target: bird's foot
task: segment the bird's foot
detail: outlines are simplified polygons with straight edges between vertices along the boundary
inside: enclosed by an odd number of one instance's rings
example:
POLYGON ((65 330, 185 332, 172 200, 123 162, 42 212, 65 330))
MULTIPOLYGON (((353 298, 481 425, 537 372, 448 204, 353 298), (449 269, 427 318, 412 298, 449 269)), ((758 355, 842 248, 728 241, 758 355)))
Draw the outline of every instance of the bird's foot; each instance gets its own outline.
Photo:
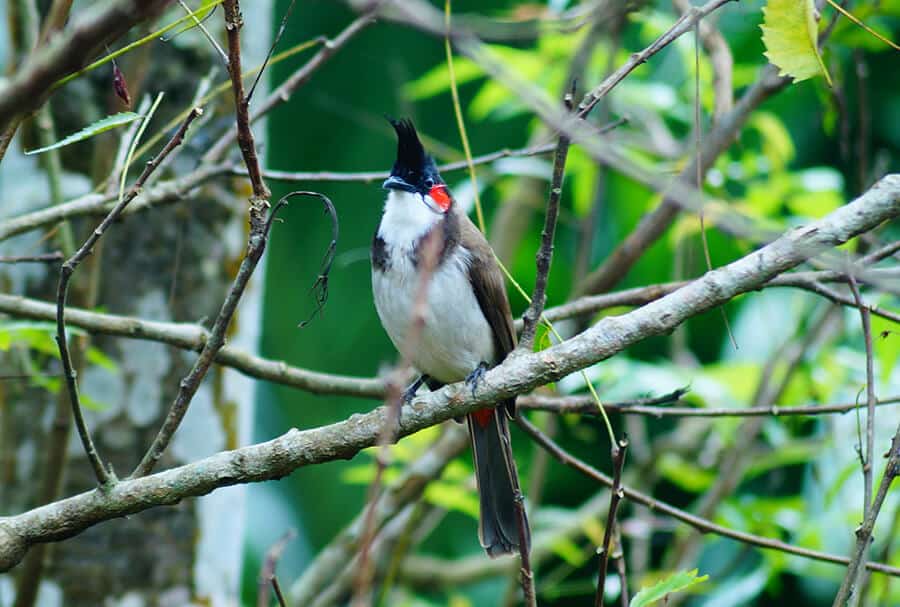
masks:
POLYGON ((477 389, 482 380, 487 368, 487 363, 482 362, 465 378, 465 383, 470 389, 473 397, 475 397, 477 389))
POLYGON ((421 375, 404 390, 401 397, 401 406, 409 405, 412 401, 421 385, 429 380, 428 375, 421 375))

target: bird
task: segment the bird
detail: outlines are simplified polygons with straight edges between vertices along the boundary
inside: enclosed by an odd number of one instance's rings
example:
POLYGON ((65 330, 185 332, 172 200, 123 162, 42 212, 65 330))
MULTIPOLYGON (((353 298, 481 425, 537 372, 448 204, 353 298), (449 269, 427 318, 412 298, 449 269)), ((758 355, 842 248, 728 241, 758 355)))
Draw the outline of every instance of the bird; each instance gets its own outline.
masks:
MULTIPOLYGON (((423 383, 433 391, 447 384, 465 380, 474 394, 485 371, 501 362, 516 347, 516 335, 502 272, 486 238, 454 200, 431 155, 426 152, 410 119, 390 120, 398 139, 396 159, 383 187, 387 192, 383 213, 371 245, 372 282, 375 307, 385 331, 399 352, 404 352, 418 297, 423 300, 421 322, 415 343, 407 357, 422 375, 403 392, 403 401, 409 403, 423 383), (429 238, 439 238, 433 250, 426 287, 421 287, 429 238)), ((514 418, 516 405, 514 397, 506 399, 498 406, 475 411, 467 416, 480 503, 479 540, 490 558, 530 547, 530 533, 523 503, 521 528, 517 500, 522 500, 511 448, 508 420, 514 418)))

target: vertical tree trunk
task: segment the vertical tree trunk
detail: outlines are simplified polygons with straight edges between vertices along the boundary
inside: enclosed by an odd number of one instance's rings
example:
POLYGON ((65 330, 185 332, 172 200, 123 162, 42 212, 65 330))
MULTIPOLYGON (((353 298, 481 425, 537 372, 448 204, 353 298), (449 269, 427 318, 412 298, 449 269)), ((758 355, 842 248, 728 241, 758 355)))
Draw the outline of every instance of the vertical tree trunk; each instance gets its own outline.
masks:
MULTIPOLYGON (((132 605, 237 604, 243 544, 244 487, 234 487, 207 497, 101 524, 70 540, 47 547, 36 604, 73 606, 132 605)), ((73 279, 73 291, 88 295, 109 312, 146 318, 208 324, 218 311, 246 246, 246 206, 243 194, 229 189, 243 183, 209 185, 182 203, 133 214, 113 226, 73 279)), ((89 338, 90 350, 78 379, 86 404, 86 418, 102 456, 120 477, 128 476, 152 440, 183 377, 197 355, 156 343, 105 337, 89 338), (96 356, 98 351, 114 363, 111 367, 96 356)), ((59 396, 68 404, 56 357, 51 356, 52 328, 29 322, 34 337, 29 348, 10 320, 0 318, 0 330, 18 337, 10 349, 0 352, 0 374, 12 376, 0 381, 0 516, 39 506, 54 438, 54 420, 59 396)), ((246 378, 214 367, 199 392, 159 469, 248 443, 254 385, 246 378)), ((214 84, 227 78, 224 65, 198 31, 190 31, 145 52, 141 49, 119 60, 135 98, 165 90, 166 96, 148 135, 189 104, 200 81, 218 64, 214 84)), ((47 178, 34 157, 24 157, 15 142, 0 167, 0 218, 15 215, 48 205, 47 178)), ((110 73, 101 69, 69 86, 55 112, 63 135, 122 108, 113 100, 110 73)), ((107 177, 117 145, 113 137, 71 146, 64 155, 64 199, 83 193, 107 177), (93 183, 83 173, 95 174, 93 183)), ((0 268, 0 291, 53 300, 58 266, 11 265, 0 268)), ((262 276, 258 271, 244 297, 229 336, 229 342, 250 349, 256 346, 262 276)), ((263 60, 270 40, 270 3, 264 1, 245 17, 248 45, 243 56, 249 68, 263 60)), ((96 483, 76 435, 71 430, 60 495, 68 495, 93 488, 96 483)), ((35 231, 0 243, 0 254, 23 254, 58 249, 55 240, 35 231)), ((213 125, 221 128, 223 122, 212 121, 184 147, 163 180, 194 166, 213 125)), ((23 578, 32 573, 25 563, 0 578, 0 605, 12 605, 15 589, 33 585, 23 578)), ((92 218, 73 224, 76 244, 100 221, 92 218)), ((205 24, 214 34, 223 28, 218 14, 205 24)), ((231 117, 227 97, 219 97, 220 114, 231 117)), ((130 174, 133 180, 141 165, 135 163, 130 174)), ((27 125, 18 138, 30 137, 27 125)))

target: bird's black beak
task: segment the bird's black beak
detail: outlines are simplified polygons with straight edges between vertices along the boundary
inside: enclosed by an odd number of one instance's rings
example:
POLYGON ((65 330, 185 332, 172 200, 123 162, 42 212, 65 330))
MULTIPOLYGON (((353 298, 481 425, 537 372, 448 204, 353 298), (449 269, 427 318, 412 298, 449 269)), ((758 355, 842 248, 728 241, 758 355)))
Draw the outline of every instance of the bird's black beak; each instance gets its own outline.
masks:
POLYGON ((415 192, 415 187, 411 185, 401 178, 395 175, 391 175, 388 179, 383 182, 382 189, 392 189, 404 191, 412 193, 415 192))

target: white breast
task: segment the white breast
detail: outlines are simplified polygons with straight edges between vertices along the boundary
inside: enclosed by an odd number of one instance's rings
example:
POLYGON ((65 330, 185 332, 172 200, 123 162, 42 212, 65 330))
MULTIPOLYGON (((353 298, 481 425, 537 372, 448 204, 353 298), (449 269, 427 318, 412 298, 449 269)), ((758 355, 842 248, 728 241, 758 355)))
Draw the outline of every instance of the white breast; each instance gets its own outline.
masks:
MULTIPOLYGON (((450 383, 462 380, 482 362, 494 363, 494 349, 492 332, 481 310, 468 279, 469 253, 459 245, 435 271, 429 283, 424 324, 416 346, 410 354, 411 360, 418 370, 444 383, 450 383)), ((421 278, 409 254, 418 239, 443 217, 428 209, 415 195, 391 191, 378 234, 385 242, 389 262, 384 272, 373 269, 373 289, 376 308, 384 328, 399 351, 403 351, 421 278)))

